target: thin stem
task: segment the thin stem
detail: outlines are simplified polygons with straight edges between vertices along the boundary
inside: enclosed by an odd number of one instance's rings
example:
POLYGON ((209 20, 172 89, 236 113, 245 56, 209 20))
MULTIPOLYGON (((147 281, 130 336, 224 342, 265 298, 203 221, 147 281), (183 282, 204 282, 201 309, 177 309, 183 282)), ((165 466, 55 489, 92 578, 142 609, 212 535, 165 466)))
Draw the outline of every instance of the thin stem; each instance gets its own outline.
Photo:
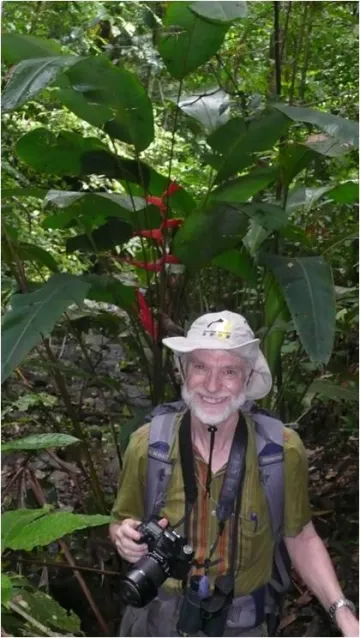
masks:
POLYGON ((280 38, 279 16, 280 12, 280 3, 276 1, 274 3, 274 39, 275 61, 275 73, 276 89, 276 93, 278 97, 281 95, 281 61, 280 38))
MULTIPOLYGON (((65 557, 74 570, 74 576, 78 581, 83 593, 89 604, 97 620, 99 626, 105 636, 110 636, 110 631, 88 588, 80 573, 76 568, 76 565, 71 553, 66 543, 59 538, 57 541, 65 557)), ((40 484, 32 470, 28 471, 32 489, 36 499, 41 507, 46 506, 46 500, 40 484)))
MULTIPOLYGON (((51 562, 33 559, 25 559, 21 557, 17 561, 26 564, 32 564, 52 568, 71 569, 72 571, 75 567, 69 564, 55 562, 51 562)), ((111 576, 120 576, 122 572, 89 567, 83 566, 76 564, 75 566, 77 571, 81 571, 95 573, 102 575, 111 576)))

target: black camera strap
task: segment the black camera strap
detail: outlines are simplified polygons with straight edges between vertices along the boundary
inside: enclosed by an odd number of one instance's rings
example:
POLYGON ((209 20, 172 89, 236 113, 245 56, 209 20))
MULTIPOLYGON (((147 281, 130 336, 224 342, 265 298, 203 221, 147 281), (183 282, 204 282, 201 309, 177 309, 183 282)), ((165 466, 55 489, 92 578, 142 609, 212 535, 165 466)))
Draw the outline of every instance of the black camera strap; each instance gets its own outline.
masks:
MULTIPOLYGON (((231 566, 230 571, 232 572, 235 566, 237 547, 237 537, 238 523, 241 501, 241 491, 245 470, 245 462, 248 436, 246 420, 240 411, 239 416, 231 447, 229 458, 221 489, 219 502, 216 508, 216 512, 218 523, 218 532, 215 540, 210 549, 209 555, 203 566, 207 569, 211 564, 211 558, 216 549, 220 537, 223 532, 226 521, 234 514, 234 521, 231 554, 231 566)), ((196 480, 191 433, 191 424, 190 413, 188 410, 183 417, 179 432, 179 440, 180 458, 184 483, 185 499, 185 515, 175 527, 184 522, 185 537, 189 538, 190 513, 197 499, 198 492, 196 480)))

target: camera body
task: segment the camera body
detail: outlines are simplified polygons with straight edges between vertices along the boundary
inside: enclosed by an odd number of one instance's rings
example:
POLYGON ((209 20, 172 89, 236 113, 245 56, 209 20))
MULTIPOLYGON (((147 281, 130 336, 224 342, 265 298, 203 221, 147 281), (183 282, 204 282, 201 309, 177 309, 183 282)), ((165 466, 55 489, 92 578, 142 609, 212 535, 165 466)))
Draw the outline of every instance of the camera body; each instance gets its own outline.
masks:
POLYGON ((122 591, 121 592, 124 602, 135 607, 143 607, 156 597, 159 588, 168 577, 172 577, 181 580, 187 576, 193 560, 194 554, 193 548, 188 544, 186 538, 180 536, 174 529, 160 527, 154 519, 146 523, 142 523, 137 529, 141 535, 138 544, 146 543, 149 549, 148 553, 137 562, 133 566, 121 580, 122 591))

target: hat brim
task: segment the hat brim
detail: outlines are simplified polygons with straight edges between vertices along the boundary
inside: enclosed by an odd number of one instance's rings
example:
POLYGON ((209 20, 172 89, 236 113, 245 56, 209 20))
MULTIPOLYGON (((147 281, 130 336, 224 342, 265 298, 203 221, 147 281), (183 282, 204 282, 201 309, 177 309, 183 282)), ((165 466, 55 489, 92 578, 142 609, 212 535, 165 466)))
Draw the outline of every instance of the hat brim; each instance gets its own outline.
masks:
POLYGON ((240 351, 248 346, 259 344, 259 339, 252 339, 239 346, 232 346, 226 343, 226 339, 218 339, 214 336, 211 340, 208 338, 197 337, 195 341, 195 339, 180 337, 171 337, 162 339, 163 344, 173 350, 175 353, 180 355, 202 349, 211 350, 217 350, 240 351))
POLYGON ((163 344, 173 350, 174 354, 178 356, 198 350, 221 350, 231 352, 247 360, 251 363, 252 372, 248 383, 246 387, 246 396, 247 400, 254 400, 261 399, 269 393, 272 385, 272 376, 267 362, 259 347, 260 340, 255 338, 250 340, 239 346, 234 347, 227 344, 225 340, 221 340, 214 337, 210 340, 199 337, 195 339, 191 339, 186 337, 170 337, 162 340, 163 344))

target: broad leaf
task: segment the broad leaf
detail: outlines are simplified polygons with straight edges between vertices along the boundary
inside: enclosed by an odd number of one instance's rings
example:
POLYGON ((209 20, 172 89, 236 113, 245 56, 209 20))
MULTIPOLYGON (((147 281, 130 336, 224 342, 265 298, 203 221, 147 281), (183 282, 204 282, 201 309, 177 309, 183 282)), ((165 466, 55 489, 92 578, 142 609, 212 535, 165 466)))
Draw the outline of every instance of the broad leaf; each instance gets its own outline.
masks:
POLYGON ((45 266, 51 271, 55 273, 59 270, 58 266, 55 260, 49 252, 39 246, 34 245, 23 242, 16 243, 16 252, 18 257, 23 261, 28 261, 35 262, 43 266, 45 266))
POLYGON ((122 157, 114 154, 107 150, 96 150, 85 152, 81 158, 82 173, 89 174, 103 175, 112 179, 123 180, 127 182, 134 182, 141 185, 142 189, 142 195, 144 190, 148 190, 152 169, 143 162, 122 157))
POLYGON ((13 594, 13 585, 11 580, 7 574, 3 573, 1 573, 1 604, 5 606, 6 606, 8 602, 11 598, 13 594))
POLYGON ((42 337, 48 335, 56 322, 67 307, 74 303, 78 305, 85 297, 90 286, 73 275, 61 274, 52 277, 36 291, 28 294, 16 294, 11 298, 10 307, 2 318, 2 382, 6 379, 15 367, 19 365, 32 348, 40 342, 42 337))
POLYGON ((268 231, 277 230, 286 226, 288 218, 287 212, 279 206, 271 203, 261 202, 255 202, 251 204, 244 204, 238 208, 249 216, 254 221, 268 231))
POLYGON ((31 551, 36 547, 48 545, 58 539, 77 530, 104 525, 110 523, 110 516, 98 515, 84 515, 61 511, 51 511, 47 508, 37 510, 23 509, 5 512, 1 517, 2 549, 6 549, 31 551))
MULTIPOLYGON (((279 285, 274 276, 271 272, 267 272, 264 277, 263 281, 264 291, 264 320, 267 331, 262 345, 264 353, 272 374, 275 380, 279 365, 281 350, 286 330, 285 326, 289 318, 289 312, 283 295, 279 285)), ((271 392, 265 399, 263 403, 264 407, 271 405, 271 392)))
POLYGON ((305 212, 309 212, 316 203, 325 196, 329 200, 333 200, 341 204, 350 204, 358 201, 359 195, 358 183, 353 181, 349 181, 341 184, 329 184, 319 187, 313 187, 299 186, 293 189, 289 194, 287 200, 286 209, 290 214, 300 208, 304 208, 305 212))
POLYGON ((180 80, 203 64, 216 53, 222 44, 228 27, 206 21, 195 14, 189 7, 187 2, 174 1, 167 4, 166 13, 164 21, 165 29, 160 35, 158 45, 159 51, 170 74, 175 78, 180 80))
POLYGON ((287 213, 292 213, 302 207, 308 213, 312 208, 328 191, 333 189, 334 185, 326 185, 318 188, 313 187, 299 186, 294 188, 288 195, 286 206, 287 213))
POLYGON ((144 88, 135 74, 119 66, 115 66, 104 56, 94 56, 79 62, 66 71, 66 76, 70 82, 73 99, 69 99, 69 93, 65 96, 60 92, 59 98, 79 117, 101 128, 112 137, 132 145, 139 152, 147 148, 154 138, 152 104, 144 88), (89 112, 98 114, 96 124, 89 112))
POLYGON ((243 120, 239 118, 235 118, 216 130, 208 139, 208 142, 213 149, 222 155, 216 181, 220 182, 253 163, 254 159, 253 153, 266 150, 271 148, 287 130, 290 124, 290 120, 280 113, 275 111, 271 113, 255 120, 251 121, 249 125, 243 120))
POLYGON ((42 591, 38 590, 34 592, 23 589, 19 590, 17 587, 16 594, 16 604, 24 609, 37 621, 43 625, 65 632, 60 634, 59 633, 51 634, 56 636, 61 635, 68 635, 72 636, 81 635, 81 622, 79 617, 71 611, 64 608, 53 598, 49 595, 42 591))
POLYGON ((236 275, 247 283, 253 287, 256 287, 257 281, 257 270, 255 265, 249 254, 243 246, 239 249, 233 249, 223 252, 212 260, 212 264, 236 275))
POLYGON ((211 1, 210 2, 202 0, 190 3, 190 9, 200 16, 212 21, 217 22, 228 23, 240 18, 245 18, 247 15, 247 3, 244 1, 227 1, 223 2, 211 1))
POLYGON ((109 218, 107 222, 103 224, 98 228, 87 234, 78 235, 70 238, 66 241, 66 250, 68 254, 76 251, 96 253, 98 251, 103 251, 126 243, 133 236, 133 229, 128 223, 116 218, 109 218))
POLYGON ((249 253, 253 258, 257 253, 260 247, 269 236, 272 232, 269 230, 265 230, 265 228, 252 219, 250 223, 249 228, 247 232, 242 241, 245 247, 249 253))
POLYGON ((20 159, 32 167, 36 171, 48 174, 61 175, 81 175, 85 173, 82 161, 85 154, 90 151, 108 150, 106 146, 97 138, 85 138, 79 134, 68 131, 61 131, 58 136, 45 128, 39 127, 21 137, 18 141, 15 147, 16 152, 20 159))
POLYGON ((185 113, 199 122, 208 134, 209 134, 228 121, 230 113, 230 103, 229 94, 217 87, 211 90, 200 90, 193 94, 182 96, 180 100, 176 98, 168 98, 173 102, 185 113))
MULTIPOLYGON (((121 219, 131 226, 133 230, 159 227, 161 220, 159 209, 148 205, 143 198, 126 196, 120 193, 82 193, 67 191, 49 191, 45 199, 45 206, 52 206, 62 209, 59 213, 47 217, 41 225, 45 228, 67 228, 74 220, 88 231, 103 224, 108 217, 121 219)), ((104 246, 103 241, 107 238, 100 233, 100 240, 104 246)))
POLYGON ((213 204, 209 210, 194 213, 187 218, 175 237, 174 243, 175 253, 183 264, 191 270, 196 270, 210 263, 213 258, 227 250, 236 246, 241 238, 245 234, 248 224, 248 218, 237 206, 224 203, 213 204))
POLYGON ((337 185, 333 190, 330 190, 327 194, 328 198, 335 201, 340 204, 351 204, 359 201, 359 183, 356 181, 350 181, 350 180, 337 185))
POLYGON ((5 112, 13 110, 20 107, 26 102, 32 99, 42 90, 52 83, 58 74, 67 68, 79 61, 79 57, 71 56, 60 56, 56 57, 36 58, 22 61, 13 69, 9 80, 2 95, 2 110, 5 112))
POLYGON ((344 118, 310 108, 288 106, 281 104, 277 104, 273 106, 292 120, 298 122, 304 122, 312 124, 323 130, 333 138, 351 146, 358 147, 358 123, 344 118))
POLYGON ((307 394, 313 395, 315 394, 321 397, 335 401, 358 402, 359 398, 358 388, 339 385, 332 381, 327 379, 315 379, 308 389, 307 394))
POLYGON ((220 186, 211 193, 211 199, 228 202, 237 203, 246 202, 252 197, 277 179, 279 173, 277 168, 270 167, 268 168, 256 168, 246 175, 230 181, 220 186))
POLYGON ((82 281, 91 285, 91 287, 87 295, 87 298, 95 301, 108 303, 116 305, 124 309, 129 310, 136 303, 136 296, 134 287, 125 285, 122 283, 115 277, 103 275, 94 275, 82 275, 81 277, 82 281))
POLYGON ((287 187, 298 174, 309 166, 311 162, 315 160, 317 154, 305 145, 288 143, 284 148, 280 149, 279 160, 284 182, 284 186, 287 187))
POLYGON ((322 257, 288 257, 266 254, 261 254, 261 262, 269 267, 273 272, 280 285, 302 344, 312 361, 326 364, 330 358, 333 346, 335 330, 335 296, 331 268, 322 257))
POLYGON ((24 35, 12 33, 8 34, 6 33, 2 35, 1 44, 2 55, 4 62, 11 65, 16 64, 25 59, 36 58, 50 57, 61 54, 61 45, 54 41, 45 39, 30 35, 24 35))
POLYGON ((14 440, 7 443, 1 444, 1 451, 22 450, 38 450, 48 448, 64 447, 76 443, 80 440, 70 435, 61 433, 48 433, 43 434, 36 434, 14 440))

